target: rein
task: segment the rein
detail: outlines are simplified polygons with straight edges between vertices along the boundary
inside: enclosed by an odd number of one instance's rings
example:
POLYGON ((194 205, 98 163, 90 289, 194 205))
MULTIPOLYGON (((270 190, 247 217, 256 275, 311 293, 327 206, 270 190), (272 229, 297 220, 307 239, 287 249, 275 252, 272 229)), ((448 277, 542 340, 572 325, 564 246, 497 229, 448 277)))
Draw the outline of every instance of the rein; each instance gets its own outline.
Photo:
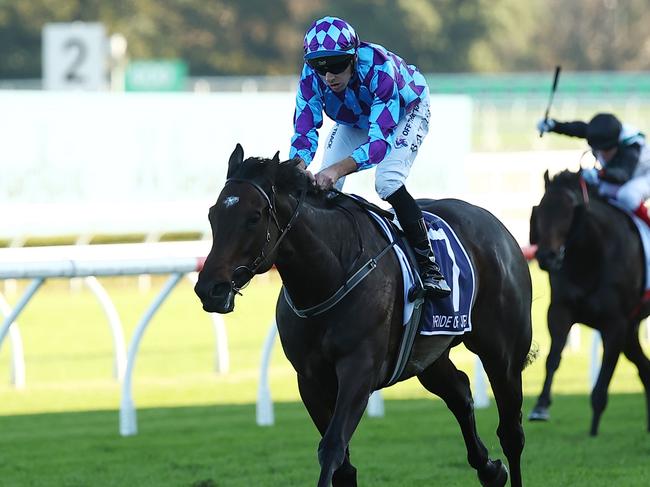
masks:
POLYGON ((579 182, 582 193, 584 203, 588 206, 589 204, 589 199, 588 190, 586 182, 582 176, 579 177, 579 182))

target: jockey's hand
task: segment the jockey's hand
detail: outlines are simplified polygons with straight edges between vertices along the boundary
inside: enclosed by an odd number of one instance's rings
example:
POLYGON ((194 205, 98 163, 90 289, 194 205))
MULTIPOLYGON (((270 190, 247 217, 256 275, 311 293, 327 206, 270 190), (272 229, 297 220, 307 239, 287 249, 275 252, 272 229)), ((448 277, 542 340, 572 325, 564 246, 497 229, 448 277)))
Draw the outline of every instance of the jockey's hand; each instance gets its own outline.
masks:
POLYGON ((327 190, 331 189, 333 187, 340 177, 336 168, 331 166, 322 170, 315 175, 315 181, 317 185, 320 189, 327 190))
POLYGON ((540 119, 537 124, 537 128, 538 132, 542 133, 546 133, 552 131, 556 124, 555 120, 551 119, 540 119))
POLYGON ((581 170, 580 174, 582 178, 587 184, 592 185, 597 185, 599 182, 598 170, 595 168, 586 168, 581 170))

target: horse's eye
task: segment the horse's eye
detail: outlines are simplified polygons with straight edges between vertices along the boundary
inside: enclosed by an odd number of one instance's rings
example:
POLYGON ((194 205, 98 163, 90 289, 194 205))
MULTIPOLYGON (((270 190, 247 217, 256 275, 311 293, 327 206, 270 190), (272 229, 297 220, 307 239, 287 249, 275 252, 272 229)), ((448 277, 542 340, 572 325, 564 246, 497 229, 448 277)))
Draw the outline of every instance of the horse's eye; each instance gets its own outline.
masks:
POLYGON ((256 211, 253 215, 247 218, 246 223, 247 226, 252 227, 254 226, 260 221, 261 217, 261 213, 256 211))

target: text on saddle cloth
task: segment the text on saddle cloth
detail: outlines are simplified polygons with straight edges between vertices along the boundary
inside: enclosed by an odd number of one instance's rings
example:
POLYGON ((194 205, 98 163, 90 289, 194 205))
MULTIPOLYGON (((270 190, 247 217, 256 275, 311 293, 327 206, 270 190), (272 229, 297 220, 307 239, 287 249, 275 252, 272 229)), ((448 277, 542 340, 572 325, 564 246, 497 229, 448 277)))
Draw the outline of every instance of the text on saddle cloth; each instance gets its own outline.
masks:
MULTIPOLYGON (((474 269, 467 253, 452 228, 440 217, 431 213, 423 212, 427 226, 429 238, 438 263, 452 291, 448 297, 440 299, 426 298, 422 313, 420 335, 459 335, 471 331, 471 310, 474 302, 476 286, 474 269)), ((412 315, 414 303, 408 300, 409 290, 414 286, 417 270, 412 268, 404 250, 400 247, 405 243, 403 239, 397 239, 399 244, 393 247, 401 267, 404 287, 404 309, 403 324, 407 323, 412 315)), ((384 218, 369 211, 391 242, 396 239, 393 226, 387 223, 384 218)), ((398 221, 392 221, 399 226, 398 221)))

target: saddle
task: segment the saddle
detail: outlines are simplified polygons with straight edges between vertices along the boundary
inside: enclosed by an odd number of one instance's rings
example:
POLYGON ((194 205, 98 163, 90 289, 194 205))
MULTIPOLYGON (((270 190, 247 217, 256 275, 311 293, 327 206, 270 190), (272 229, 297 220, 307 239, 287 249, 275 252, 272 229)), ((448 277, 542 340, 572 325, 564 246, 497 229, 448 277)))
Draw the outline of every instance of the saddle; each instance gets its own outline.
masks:
POLYGON ((364 210, 372 219, 393 248, 401 269, 404 296, 403 315, 403 324, 404 328, 396 362, 392 375, 384 386, 391 385, 398 381, 408 361, 416 335, 452 335, 456 338, 472 329, 471 320, 471 309, 474 301, 475 287, 475 274, 468 256, 457 237, 449 225, 436 215, 422 212, 429 228, 429 237, 436 257, 449 276, 454 277, 451 283, 452 293, 448 297, 440 299, 426 298, 419 275, 419 271, 415 255, 396 220, 394 213, 383 209, 358 196, 335 191, 336 197, 342 196, 364 210))
POLYGON ((404 325, 408 323, 414 310, 414 304, 419 299, 424 299, 421 318, 418 325, 419 333, 425 335, 460 335, 472 330, 471 311, 476 290, 475 273, 472 264, 462 244, 451 227, 441 218, 431 213, 422 211, 428 227, 430 243, 445 276, 449 276, 449 284, 453 292, 446 298, 424 298, 415 256, 392 212, 382 209, 359 196, 336 191, 336 194, 347 198, 369 213, 382 233, 391 242, 396 242, 393 248, 400 264, 404 286, 404 325))

